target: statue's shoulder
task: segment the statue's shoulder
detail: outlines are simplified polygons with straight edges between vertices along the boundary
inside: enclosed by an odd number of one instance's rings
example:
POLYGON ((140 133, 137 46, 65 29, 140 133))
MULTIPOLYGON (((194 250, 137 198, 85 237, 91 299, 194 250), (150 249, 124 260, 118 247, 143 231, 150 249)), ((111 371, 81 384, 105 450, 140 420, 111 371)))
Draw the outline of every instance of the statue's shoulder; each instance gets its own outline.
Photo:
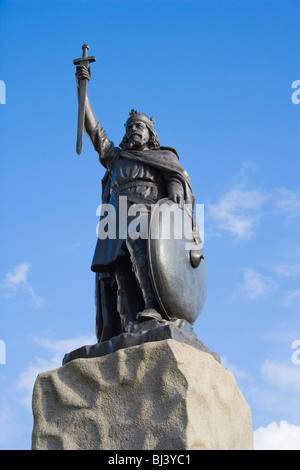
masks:
POLYGON ((179 160, 179 156, 176 150, 177 149, 172 148, 174 147, 164 146, 160 146, 160 150, 164 150, 169 151, 176 155, 179 160))

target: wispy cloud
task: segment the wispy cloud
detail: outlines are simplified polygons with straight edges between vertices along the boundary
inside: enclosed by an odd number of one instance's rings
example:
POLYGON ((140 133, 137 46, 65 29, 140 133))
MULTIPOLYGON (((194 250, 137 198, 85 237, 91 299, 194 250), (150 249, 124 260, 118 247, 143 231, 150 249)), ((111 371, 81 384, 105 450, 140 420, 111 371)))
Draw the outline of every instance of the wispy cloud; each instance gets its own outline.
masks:
POLYGON ((238 290, 242 292, 250 299, 254 300, 267 294, 277 287, 276 282, 271 278, 263 275, 252 268, 245 268, 243 271, 243 282, 238 286, 238 290))
POLYGON ((300 189, 294 190, 288 189, 283 187, 273 189, 273 199, 275 208, 283 213, 289 219, 291 218, 300 217, 300 189))
POLYGON ((287 353, 286 347, 290 352, 290 356, 289 360, 279 360, 266 358, 261 365, 260 370, 260 374, 255 377, 257 386, 257 390, 252 392, 252 401, 266 416, 269 415, 272 421, 284 418, 290 422, 295 422, 299 425, 300 413, 300 366, 294 364, 292 360, 294 349, 292 349, 291 344, 285 345, 281 352, 281 358, 287 353))
POLYGON ((240 172, 235 175, 231 180, 230 184, 231 188, 223 195, 219 199, 217 203, 213 204, 207 204, 209 217, 212 221, 215 229, 219 232, 228 232, 238 241, 247 241, 253 238, 256 232, 258 224, 262 214, 262 205, 266 202, 267 196, 266 192, 260 188, 254 187, 250 180, 248 173, 256 169, 256 166, 250 163, 244 163, 240 172))
POLYGON ((289 264, 283 263, 273 267, 273 269, 277 276, 278 276, 282 278, 293 277, 300 275, 300 264, 289 264))
POLYGON ((30 265, 26 263, 21 263, 12 271, 7 273, 5 276, 4 280, 0 283, 0 287, 11 291, 16 291, 19 286, 22 285, 26 284, 29 270, 30 270, 30 265))
POLYGON ((300 276, 300 264, 296 263, 283 263, 276 265, 267 265, 272 272, 276 276, 276 280, 281 283, 281 302, 284 307, 288 307, 300 304, 300 290, 298 287, 299 283, 293 287, 292 282, 296 280, 298 281, 300 276), (286 285, 288 280, 289 284, 286 285))
POLYGON ((286 307, 288 307, 295 304, 299 305, 300 303, 300 289, 290 289, 284 293, 283 301, 283 305, 286 307))
POLYGON ((22 293, 28 294, 32 302, 37 308, 44 304, 44 299, 38 295, 36 293, 34 289, 27 281, 28 275, 30 271, 31 266, 27 263, 21 263, 15 268, 10 272, 7 273, 4 278, 0 283, 0 297, 4 298, 8 298, 17 294, 22 293))
POLYGON ((208 219, 212 224, 210 231, 216 234, 229 233, 237 242, 248 241, 253 239, 257 232, 261 218, 265 212, 275 215, 280 213, 286 221, 300 216, 300 189, 295 190, 284 187, 277 187, 269 189, 263 188, 256 183, 253 178, 258 167, 251 162, 244 162, 239 172, 232 177, 228 184, 228 189, 219 198, 217 202, 206 204, 208 211, 208 219))
POLYGON ((292 390, 299 394, 300 390, 300 368, 292 364, 283 363, 279 363, 266 359, 261 367, 261 373, 264 379, 269 381, 276 387, 281 390, 292 390))

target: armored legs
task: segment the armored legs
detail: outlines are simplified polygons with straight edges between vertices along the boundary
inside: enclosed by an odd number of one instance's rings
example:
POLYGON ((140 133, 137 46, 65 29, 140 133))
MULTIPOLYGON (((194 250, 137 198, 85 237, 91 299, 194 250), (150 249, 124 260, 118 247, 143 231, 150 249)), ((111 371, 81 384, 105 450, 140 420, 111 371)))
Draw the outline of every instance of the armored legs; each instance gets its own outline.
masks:
POLYGON ((115 272, 115 277, 117 285, 117 306, 121 321, 123 331, 126 331, 130 322, 141 321, 149 319, 160 319, 161 317, 157 310, 158 308, 157 303, 151 282, 147 257, 147 240, 139 238, 135 240, 129 237, 126 241, 126 245, 129 253, 131 264, 130 270, 124 261, 118 263, 115 272))
POLYGON ((160 318, 160 316, 157 311, 158 307, 151 281, 148 263, 147 252, 147 240, 139 238, 140 239, 135 240, 129 237, 127 238, 126 243, 129 252, 132 265, 132 270, 135 274, 136 279, 142 293, 144 302, 144 310, 138 314, 138 318, 142 319, 142 316, 145 320, 147 316, 157 318, 157 314, 160 318))

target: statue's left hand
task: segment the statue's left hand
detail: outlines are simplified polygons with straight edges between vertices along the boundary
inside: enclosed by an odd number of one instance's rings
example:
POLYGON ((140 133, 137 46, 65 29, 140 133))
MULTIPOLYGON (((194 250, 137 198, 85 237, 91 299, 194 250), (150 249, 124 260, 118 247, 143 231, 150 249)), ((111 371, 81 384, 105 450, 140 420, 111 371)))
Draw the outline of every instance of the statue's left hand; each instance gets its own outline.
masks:
POLYGON ((178 204, 181 209, 185 208, 184 207, 184 202, 185 202, 183 197, 181 196, 183 195, 177 194, 174 193, 169 196, 169 199, 178 204))
POLYGON ((89 81, 91 77, 91 67, 82 66, 82 65, 76 67, 76 71, 75 75, 77 80, 77 84, 79 85, 80 81, 84 79, 86 79, 89 81))

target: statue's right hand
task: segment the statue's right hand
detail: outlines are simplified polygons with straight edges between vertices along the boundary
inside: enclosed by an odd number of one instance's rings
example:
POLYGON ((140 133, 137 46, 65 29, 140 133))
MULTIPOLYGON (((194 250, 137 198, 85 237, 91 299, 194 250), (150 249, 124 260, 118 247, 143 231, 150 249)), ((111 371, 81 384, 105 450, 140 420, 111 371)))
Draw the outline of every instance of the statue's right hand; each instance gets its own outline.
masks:
POLYGON ((79 84, 81 80, 85 79, 90 80, 91 76, 91 67, 87 67, 82 65, 76 67, 76 71, 75 75, 77 79, 78 84, 79 84))

